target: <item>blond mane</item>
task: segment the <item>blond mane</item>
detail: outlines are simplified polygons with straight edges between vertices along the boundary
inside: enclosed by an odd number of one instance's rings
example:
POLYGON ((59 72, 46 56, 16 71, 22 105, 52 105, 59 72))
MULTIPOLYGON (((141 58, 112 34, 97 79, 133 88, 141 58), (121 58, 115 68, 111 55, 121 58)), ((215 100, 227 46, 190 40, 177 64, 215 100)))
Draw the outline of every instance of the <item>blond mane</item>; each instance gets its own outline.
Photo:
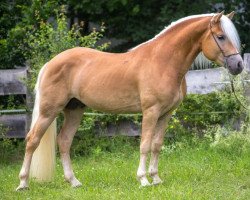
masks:
MULTIPOLYGON (((236 49, 240 52, 241 46, 241 44, 239 36, 237 31, 234 25, 230 19, 226 16, 224 14, 221 18, 221 27, 223 31, 232 43, 236 49)), ((164 34, 173 27, 185 21, 196 18, 203 17, 207 17, 215 15, 215 13, 209 13, 211 14, 206 14, 194 15, 182 18, 172 23, 166 27, 159 33, 156 36, 149 40, 135 47, 129 51, 134 50, 142 46, 155 40, 164 34)), ((206 58, 202 52, 196 57, 196 58, 192 65, 192 69, 195 66, 200 69, 207 68, 211 65, 212 62, 206 58)))

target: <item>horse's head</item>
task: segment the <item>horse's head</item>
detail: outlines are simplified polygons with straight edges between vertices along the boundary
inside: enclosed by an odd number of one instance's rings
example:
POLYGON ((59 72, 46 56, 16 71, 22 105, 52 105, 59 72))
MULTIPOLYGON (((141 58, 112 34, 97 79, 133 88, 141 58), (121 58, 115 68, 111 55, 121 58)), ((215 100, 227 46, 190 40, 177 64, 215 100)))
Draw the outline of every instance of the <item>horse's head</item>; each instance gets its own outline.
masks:
POLYGON ((240 42, 238 34, 231 20, 235 12, 233 12, 226 16, 222 12, 214 15, 211 20, 209 24, 208 29, 205 36, 202 41, 202 50, 204 54, 208 59, 213 61, 222 66, 226 66, 231 74, 236 75, 242 72, 243 68, 243 62, 242 58, 240 54, 240 42))

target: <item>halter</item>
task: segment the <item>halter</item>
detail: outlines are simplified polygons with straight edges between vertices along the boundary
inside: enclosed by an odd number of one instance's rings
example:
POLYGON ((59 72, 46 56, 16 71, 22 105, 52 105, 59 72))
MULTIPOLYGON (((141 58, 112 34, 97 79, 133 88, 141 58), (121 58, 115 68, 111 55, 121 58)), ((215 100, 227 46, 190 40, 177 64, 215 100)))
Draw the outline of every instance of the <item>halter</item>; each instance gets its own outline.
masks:
POLYGON ((228 68, 228 61, 227 63, 228 58, 235 55, 239 55, 240 54, 239 52, 227 55, 225 55, 224 51, 221 47, 216 37, 215 38, 215 34, 212 30, 212 25, 211 20, 209 26, 210 24, 210 30, 212 34, 214 40, 221 52, 224 57, 224 67, 227 68, 228 68))
MULTIPOLYGON (((212 34, 214 40, 221 52, 224 57, 224 67, 227 68, 228 68, 228 61, 227 63, 228 58, 235 55, 239 55, 240 54, 239 52, 227 55, 226 56, 218 41, 216 37, 215 38, 215 34, 212 30, 212 25, 210 20, 210 30, 212 34)), ((233 79, 231 76, 229 76, 230 80, 231 90, 232 88, 232 93, 234 94, 235 98, 245 110, 249 110, 247 106, 243 104, 237 96, 235 90, 233 79)))

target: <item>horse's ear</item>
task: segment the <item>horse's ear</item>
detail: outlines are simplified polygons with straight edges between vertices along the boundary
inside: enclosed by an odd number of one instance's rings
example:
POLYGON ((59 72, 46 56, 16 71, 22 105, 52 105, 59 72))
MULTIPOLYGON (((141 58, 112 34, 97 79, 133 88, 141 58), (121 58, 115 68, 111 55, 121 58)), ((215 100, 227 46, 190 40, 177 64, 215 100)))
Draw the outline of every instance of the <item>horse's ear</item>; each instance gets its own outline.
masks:
POLYGON ((219 22, 220 20, 220 19, 224 13, 224 11, 222 11, 222 12, 217 14, 213 16, 211 20, 212 24, 215 24, 219 22))
POLYGON ((231 21, 235 13, 233 10, 231 13, 226 15, 231 21))

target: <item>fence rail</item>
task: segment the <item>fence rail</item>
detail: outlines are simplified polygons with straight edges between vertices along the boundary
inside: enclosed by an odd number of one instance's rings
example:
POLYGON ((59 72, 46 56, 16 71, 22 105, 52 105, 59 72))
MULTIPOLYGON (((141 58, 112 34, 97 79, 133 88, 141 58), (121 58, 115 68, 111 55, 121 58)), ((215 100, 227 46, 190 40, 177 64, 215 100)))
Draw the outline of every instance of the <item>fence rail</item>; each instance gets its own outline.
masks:
MULTIPOLYGON (((228 77, 226 69, 220 67, 220 68, 200 70, 193 70, 188 72, 186 76, 187 84, 187 94, 205 94, 220 90, 222 90, 225 86, 225 84, 231 83, 224 78, 228 77)), ((28 72, 27 68, 19 68, 21 69, 5 70, 0 70, 0 97, 6 95, 26 95, 26 104, 29 108, 31 104, 31 97, 23 80, 28 77, 28 72)), ((0 110, 0 124, 4 124, 3 125, 8 128, 7 137, 24 138, 29 128, 31 120, 30 114, 24 109, 18 109, 16 110, 0 110)), ((132 136, 140 134, 140 128, 134 124, 127 122, 121 122, 116 128, 112 127, 107 131, 106 135, 112 135, 117 133, 115 132, 132 136)), ((244 53, 244 59, 245 69, 250 75, 250 53, 244 53)), ((103 113, 85 113, 85 115, 90 116, 98 115, 99 116, 103 116, 108 115, 103 113)), ((246 94, 250 102, 250 89, 246 90, 246 94)), ((134 114, 122 114, 128 116, 134 116, 134 114)), ((244 80, 247 84, 250 80, 244 80)), ((224 114, 223 110, 220 114, 224 114)))

